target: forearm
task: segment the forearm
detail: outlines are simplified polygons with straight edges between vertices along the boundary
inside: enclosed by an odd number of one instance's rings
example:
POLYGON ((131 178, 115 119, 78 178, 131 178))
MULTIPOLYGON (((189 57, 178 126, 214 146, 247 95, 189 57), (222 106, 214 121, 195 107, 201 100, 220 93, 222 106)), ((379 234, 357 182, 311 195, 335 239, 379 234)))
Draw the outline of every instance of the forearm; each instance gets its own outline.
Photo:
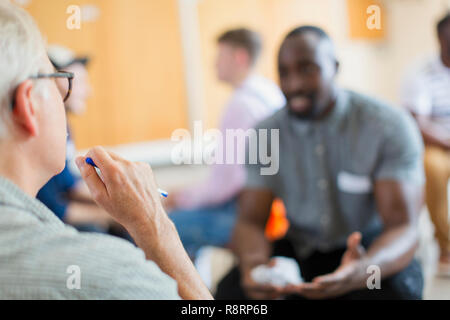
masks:
POLYGON ((367 268, 372 265, 378 266, 380 269, 382 279, 386 278, 399 272, 408 266, 414 256, 418 244, 417 231, 416 227, 410 224, 404 224, 386 229, 379 237, 375 239, 368 249, 361 262, 361 267, 362 271, 358 287, 366 287, 367 275, 367 268))
POLYGON ((154 261, 162 271, 174 279, 178 285, 178 291, 181 298, 187 300, 206 300, 213 299, 209 291, 202 281, 193 264, 186 252, 181 242, 175 227, 169 218, 163 218, 162 221, 156 222, 154 221, 146 223, 140 224, 138 228, 128 230, 138 246, 143 250, 146 255, 147 259, 154 261), (157 242, 151 241, 158 238, 157 242))
POLYGON ((269 240, 265 236, 265 229, 262 225, 241 219, 240 219, 236 226, 233 239, 233 248, 239 259, 241 270, 249 270, 258 265, 267 263, 271 256, 272 250, 272 246, 269 240))
POLYGON ((430 145, 434 145, 446 149, 450 149, 450 135, 447 130, 444 129, 433 121, 426 117, 414 115, 417 121, 425 144, 430 145))

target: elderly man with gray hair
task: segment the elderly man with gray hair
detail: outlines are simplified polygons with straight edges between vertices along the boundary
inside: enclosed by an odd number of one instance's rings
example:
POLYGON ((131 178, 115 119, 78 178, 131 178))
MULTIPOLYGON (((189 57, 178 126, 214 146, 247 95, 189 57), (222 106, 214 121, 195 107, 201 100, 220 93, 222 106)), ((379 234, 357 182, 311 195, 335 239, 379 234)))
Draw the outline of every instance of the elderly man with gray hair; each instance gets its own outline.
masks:
POLYGON ((86 165, 86 157, 78 157, 77 163, 83 177, 97 203, 130 232, 140 249, 123 240, 99 234, 80 233, 74 229, 65 225, 41 203, 35 199, 37 192, 51 177, 63 170, 65 162, 65 148, 67 133, 63 99, 70 94, 70 82, 73 74, 55 71, 47 56, 42 36, 32 19, 26 12, 4 0, 0 4, 0 106, 1 110, 0 161, 0 299, 180 299, 210 299, 211 295, 201 281, 183 247, 173 224, 164 212, 150 167, 146 164, 129 162, 99 147, 92 149, 87 155, 97 164, 102 175, 101 179, 93 167, 86 165), (55 78, 68 78, 67 92, 62 96, 55 83, 55 78))

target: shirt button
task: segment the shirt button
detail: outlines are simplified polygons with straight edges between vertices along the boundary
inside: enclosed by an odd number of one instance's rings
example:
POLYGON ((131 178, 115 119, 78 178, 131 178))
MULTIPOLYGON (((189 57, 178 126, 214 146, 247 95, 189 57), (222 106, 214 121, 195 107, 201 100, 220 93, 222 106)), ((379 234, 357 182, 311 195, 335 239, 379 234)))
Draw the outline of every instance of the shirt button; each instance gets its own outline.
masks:
POLYGON ((324 146, 322 145, 317 145, 315 149, 315 151, 318 156, 322 156, 324 153, 324 146))
POLYGON ((320 179, 318 182, 318 187, 322 190, 324 190, 328 188, 328 181, 325 179, 320 179))

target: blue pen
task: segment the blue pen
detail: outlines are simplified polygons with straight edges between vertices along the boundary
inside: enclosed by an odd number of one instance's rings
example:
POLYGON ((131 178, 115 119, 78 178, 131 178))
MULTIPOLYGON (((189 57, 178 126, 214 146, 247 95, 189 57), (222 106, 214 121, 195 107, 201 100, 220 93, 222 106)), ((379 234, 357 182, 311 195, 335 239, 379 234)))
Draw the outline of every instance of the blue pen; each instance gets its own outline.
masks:
MULTIPOLYGON (((85 161, 86 161, 86 163, 96 168, 98 168, 98 167, 90 157, 87 157, 85 161)), ((169 197, 168 196, 168 192, 167 192, 163 190, 158 188, 159 189, 157 189, 161 196, 165 198, 169 197)))

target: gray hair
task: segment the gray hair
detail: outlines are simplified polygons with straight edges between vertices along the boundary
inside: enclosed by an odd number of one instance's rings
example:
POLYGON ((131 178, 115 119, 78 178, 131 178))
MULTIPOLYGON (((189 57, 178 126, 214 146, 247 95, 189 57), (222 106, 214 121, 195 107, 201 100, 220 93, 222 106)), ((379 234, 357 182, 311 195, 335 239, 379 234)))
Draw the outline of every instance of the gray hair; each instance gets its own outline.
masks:
POLYGON ((33 74, 37 74, 43 65, 43 58, 45 55, 45 45, 41 34, 37 26, 29 14, 17 6, 12 4, 8 1, 0 0, 0 137, 5 135, 7 126, 10 118, 10 112, 14 93, 17 86, 33 74))

